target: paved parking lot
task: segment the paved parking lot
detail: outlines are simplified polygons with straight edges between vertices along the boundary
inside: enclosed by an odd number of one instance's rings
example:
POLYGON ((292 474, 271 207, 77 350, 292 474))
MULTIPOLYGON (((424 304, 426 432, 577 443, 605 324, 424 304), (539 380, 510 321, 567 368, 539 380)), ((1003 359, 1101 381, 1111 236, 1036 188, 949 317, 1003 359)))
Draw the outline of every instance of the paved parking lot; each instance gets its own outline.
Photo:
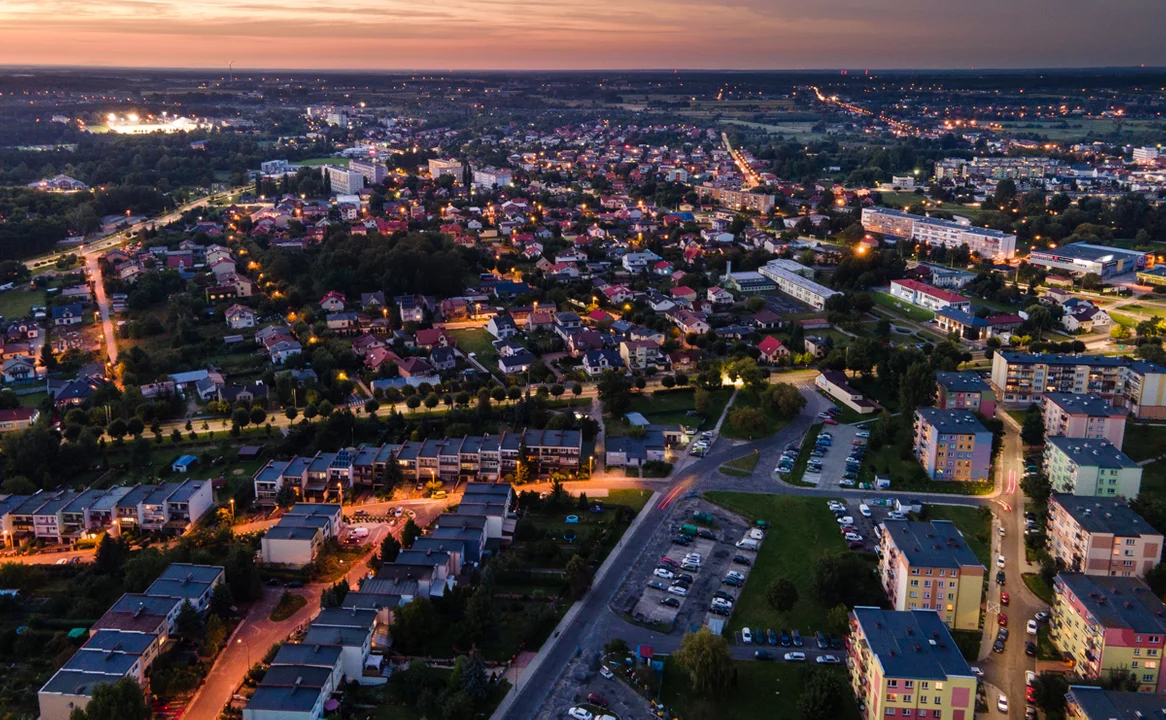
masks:
MULTIPOLYGON (((625 720, 647 720, 655 717, 649 702, 626 684, 618 675, 612 678, 605 678, 599 673, 600 657, 589 654, 582 654, 571 661, 553 688, 535 720, 558 720, 566 717, 570 707, 587 703, 587 697, 593 692, 608 702, 607 712, 625 720)), ((622 670, 615 666, 615 672, 622 674, 622 670)))
POLYGON ((843 474, 846 470, 845 462, 853 447, 852 443, 859 428, 851 425, 824 425, 822 431, 832 434, 832 444, 826 452, 825 456, 821 457, 821 472, 816 474, 810 472, 808 467, 803 479, 808 482, 813 482, 823 489, 838 489, 843 474))
POLYGON ((708 612, 714 592, 724 589, 736 596, 739 590, 720 583, 731 568, 746 574, 747 567, 731 563, 736 554, 752 555, 738 550, 733 544, 746 534, 747 526, 743 520, 719 507, 698 498, 684 498, 675 504, 669 517, 656 532, 612 601, 612 608, 642 622, 659 622, 668 628, 682 631, 703 625, 712 615, 708 612), (653 576, 662 557, 669 557, 679 562, 690 552, 697 552, 703 557, 700 571, 679 571, 694 577, 687 596, 679 597, 649 586, 649 582, 658 582, 667 587, 672 581, 653 576), (715 540, 696 538, 688 547, 672 544, 671 540, 683 524, 690 523, 694 512, 707 512, 713 515, 715 540), (659 604, 666 597, 675 597, 682 602, 678 609, 659 604))
POLYGON ((787 296, 775 293, 775 294, 762 296, 766 303, 767 309, 778 314, 802 313, 807 311, 807 306, 787 296))

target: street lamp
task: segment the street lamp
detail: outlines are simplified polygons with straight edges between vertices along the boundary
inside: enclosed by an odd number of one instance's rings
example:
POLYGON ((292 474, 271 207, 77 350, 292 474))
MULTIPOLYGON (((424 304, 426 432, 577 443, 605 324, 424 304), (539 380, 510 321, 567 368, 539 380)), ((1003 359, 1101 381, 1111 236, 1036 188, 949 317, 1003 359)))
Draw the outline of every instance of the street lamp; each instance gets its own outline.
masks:
POLYGON ((247 661, 248 673, 252 667, 250 659, 249 647, 249 643, 245 642, 242 638, 237 639, 237 644, 242 644, 245 646, 247 655, 247 661))
POLYGON ((235 499, 231 497, 230 501, 231 513, 231 520, 233 525, 236 518, 235 511, 235 499))

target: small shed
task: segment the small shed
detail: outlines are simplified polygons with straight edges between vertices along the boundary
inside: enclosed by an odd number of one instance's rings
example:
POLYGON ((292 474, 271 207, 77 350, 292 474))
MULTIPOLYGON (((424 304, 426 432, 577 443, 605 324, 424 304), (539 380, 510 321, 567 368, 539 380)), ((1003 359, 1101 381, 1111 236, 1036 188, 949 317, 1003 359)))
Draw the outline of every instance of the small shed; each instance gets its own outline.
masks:
POLYGON ((244 445, 238 451, 237 458, 240 460, 253 460, 257 458, 262 449, 262 446, 250 445, 244 445))
POLYGON ((196 455, 183 455, 176 460, 172 465, 172 471, 179 473, 184 473, 189 472, 191 468, 197 461, 196 455))
POLYGON ((625 416, 630 425, 637 427, 646 427, 651 424, 646 418, 645 416, 638 412, 628 412, 625 416))

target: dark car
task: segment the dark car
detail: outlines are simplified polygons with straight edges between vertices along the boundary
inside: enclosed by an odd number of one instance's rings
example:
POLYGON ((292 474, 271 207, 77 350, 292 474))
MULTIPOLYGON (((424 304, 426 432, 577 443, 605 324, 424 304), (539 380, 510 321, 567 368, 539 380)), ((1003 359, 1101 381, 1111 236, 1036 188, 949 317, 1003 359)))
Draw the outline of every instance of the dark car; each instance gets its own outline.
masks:
POLYGON ((768 651, 764 650, 757 650, 754 655, 755 659, 761 661, 771 661, 774 659, 772 655, 768 651))
POLYGON ((285 587, 295 589, 304 587, 304 582, 297 580, 293 580, 288 582, 285 587))
POLYGON ((593 705, 597 705, 604 708, 608 707, 608 703, 607 699, 597 693, 592 692, 588 694, 587 701, 593 705))
POLYGON ((713 605, 709 607, 709 612, 719 616, 728 617, 732 612, 727 608, 720 606, 713 605))
POLYGON ((802 647, 804 643, 798 629, 792 630, 792 635, 791 639, 794 647, 802 647))
POLYGON ((834 636, 830 636, 829 641, 831 649, 839 650, 844 647, 843 642, 840 637, 834 636))
POLYGON ((713 593, 713 597, 729 601, 734 601, 734 596, 726 591, 718 590, 713 593))
POLYGON ((751 560, 747 557, 742 555, 736 555, 732 560, 733 563, 748 566, 752 564, 751 560))
POLYGON ((1037 645, 1033 642, 1030 641, 1025 643, 1025 654, 1030 657, 1035 657, 1037 653, 1037 645))
POLYGON ((678 598, 672 597, 668 597, 661 600, 659 604, 675 608, 679 608, 681 604, 678 598))
POLYGON ((780 643, 782 647, 791 647, 791 639, 789 634, 786 629, 780 629, 780 643))
POLYGON ((675 536, 671 538, 671 542, 676 545, 687 546, 692 542, 687 536, 675 536))
POLYGON ((1006 581, 1005 571, 998 571, 996 575, 996 583, 1001 586, 1005 585, 1006 581))
POLYGON ((716 540, 716 535, 712 531, 704 528, 698 529, 698 536, 702 538, 716 540))
POLYGON ((281 584, 279 580, 275 578, 270 578, 265 581, 265 585, 272 587, 276 587, 281 584))
POLYGON ((768 629, 767 634, 769 645, 774 646, 778 645, 778 638, 776 632, 772 629, 768 629))
POLYGON ((1005 653, 1005 644, 1000 640, 996 640, 993 645, 993 652, 998 653, 1005 653))
POLYGON ((744 584, 740 580, 734 577, 727 577, 722 580, 722 584, 723 584, 735 587, 740 587, 744 584))
POLYGON ((999 628, 997 635, 997 640, 1003 641, 1007 641, 1009 636, 1009 630, 1006 628, 999 628))
POLYGON ((684 581, 689 583, 694 582, 695 578, 691 575, 685 573, 681 573, 675 578, 679 581, 684 581))

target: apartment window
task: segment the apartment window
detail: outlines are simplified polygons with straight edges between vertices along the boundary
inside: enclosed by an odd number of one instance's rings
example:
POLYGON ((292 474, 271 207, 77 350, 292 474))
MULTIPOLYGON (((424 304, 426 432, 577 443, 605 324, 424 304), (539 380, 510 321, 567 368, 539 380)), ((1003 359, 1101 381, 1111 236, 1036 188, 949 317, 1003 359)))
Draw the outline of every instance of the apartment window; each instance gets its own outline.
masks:
POLYGON ((927 588, 931 587, 931 581, 927 580, 926 579, 923 583, 923 587, 927 588))
POLYGON ((906 680, 905 682, 904 680, 904 688, 907 689, 913 689, 914 685, 914 681, 910 680, 906 680))
POLYGON ((1153 636, 1149 636, 1149 642, 1152 644, 1161 644, 1162 640, 1161 636, 1155 636, 1151 635, 1153 636))
POLYGON ((929 568, 926 571, 926 575, 931 576, 933 571, 931 570, 933 569, 929 568))
POLYGON ((1138 635, 1135 638, 1135 642, 1137 643, 1141 643, 1142 641, 1142 636, 1138 635))
POLYGON ((1141 649, 1139 648, 1134 648, 1133 650, 1133 654, 1135 657, 1140 656, 1141 649))
POLYGON ((920 686, 920 688, 924 690, 929 689, 929 685, 930 685, 929 681, 921 681, 920 686))
POLYGON ((927 698, 925 695, 921 695, 920 698, 920 704, 927 704, 927 698))
POLYGON ((919 575, 920 573, 919 569, 917 568, 912 568, 911 570, 911 574, 914 575, 919 575))
POLYGON ((897 686, 897 680, 892 679, 887 681, 889 682, 887 683, 888 687, 892 688, 896 688, 897 686))
POLYGON ((1150 673, 1146 673, 1142 675, 1142 679, 1144 683, 1151 683, 1154 679, 1154 675, 1150 673))
POLYGON ((907 708, 903 708, 901 714, 908 717, 912 715, 912 710, 907 708))
POLYGON ((939 571, 939 575, 940 577, 944 577, 945 575, 945 571, 944 569, 940 569, 939 571))
POLYGON ((909 597, 912 598, 917 598, 918 596, 918 592, 914 591, 910 591, 909 593, 909 597))
POLYGON ((910 582, 910 586, 913 587, 919 587, 919 581, 917 580, 911 580, 910 582))
MULTIPOLYGON (((934 700, 934 704, 938 705, 942 704, 941 696, 936 696, 932 699, 934 700)), ((935 713, 935 717, 940 717, 940 711, 936 710, 935 713)))
POLYGON ((1124 543, 1128 546, 1133 546, 1137 543, 1135 539, 1126 539, 1124 543))
MULTIPOLYGON (((1131 668, 1133 669, 1137 669, 1139 665, 1137 660, 1133 660, 1132 662, 1131 660, 1131 668)), ((1137 654, 1135 651, 1135 655, 1137 654)))
POLYGON ((1147 654, 1151 657, 1157 657, 1159 652, 1157 649, 1149 649, 1147 654))
POLYGON ((885 715, 890 716, 896 715, 895 714, 895 708, 887 708, 885 711, 885 715))

